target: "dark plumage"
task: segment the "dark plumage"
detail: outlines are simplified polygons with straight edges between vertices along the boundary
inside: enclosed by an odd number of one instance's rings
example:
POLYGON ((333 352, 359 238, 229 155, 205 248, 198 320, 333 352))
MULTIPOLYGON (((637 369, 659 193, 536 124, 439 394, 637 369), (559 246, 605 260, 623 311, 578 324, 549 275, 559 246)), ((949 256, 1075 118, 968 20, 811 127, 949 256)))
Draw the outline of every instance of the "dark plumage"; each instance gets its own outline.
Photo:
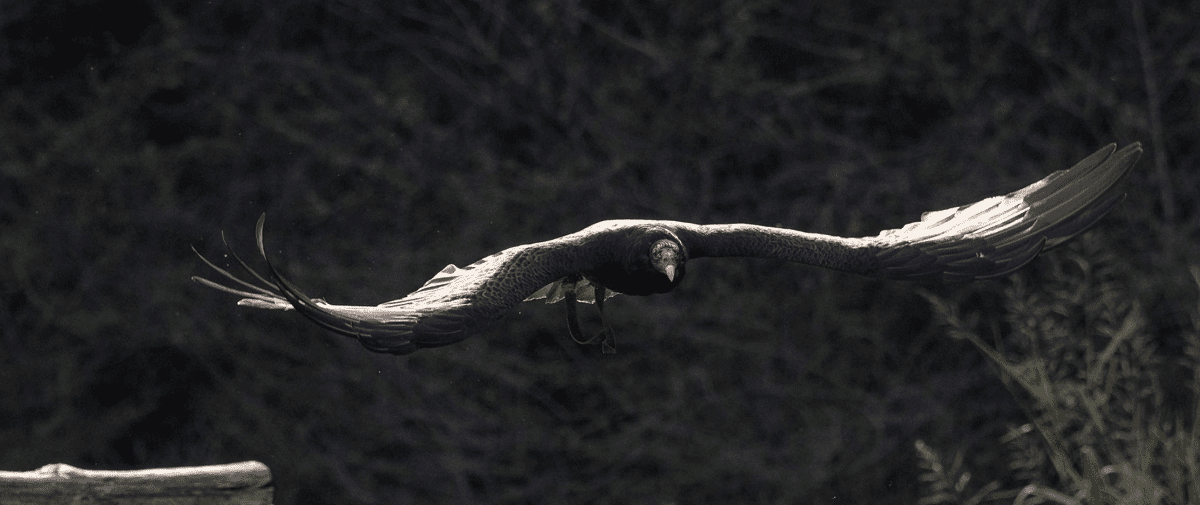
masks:
MULTIPOLYGON (((599 222, 579 232, 543 242, 512 247, 461 268, 449 265, 409 296, 375 306, 342 306, 307 297, 267 262, 270 278, 262 277, 237 258, 265 287, 244 282, 204 259, 210 266, 251 291, 236 290, 198 277, 191 278, 207 286, 244 296, 239 305, 271 309, 294 309, 331 331, 356 338, 371 351, 401 354, 454 343, 494 324, 522 301, 544 298, 549 303, 567 300, 572 333, 578 339, 573 301, 601 303, 615 294, 645 295, 668 292, 682 281, 688 259, 737 256, 781 259, 881 278, 956 281, 1002 276, 1018 269, 1042 251, 1060 244, 1089 228, 1125 196, 1115 188, 1140 157, 1141 145, 1135 142, 1117 151, 1114 143, 1104 147, 1067 170, 1057 172, 1021 190, 960 207, 922 214, 920 221, 867 238, 845 238, 749 224, 704 225, 656 220, 616 220, 599 222)), ((256 231, 259 253, 267 260, 262 235, 264 218, 259 219, 256 231)), ((612 331, 605 326, 604 342, 611 342, 612 331)))

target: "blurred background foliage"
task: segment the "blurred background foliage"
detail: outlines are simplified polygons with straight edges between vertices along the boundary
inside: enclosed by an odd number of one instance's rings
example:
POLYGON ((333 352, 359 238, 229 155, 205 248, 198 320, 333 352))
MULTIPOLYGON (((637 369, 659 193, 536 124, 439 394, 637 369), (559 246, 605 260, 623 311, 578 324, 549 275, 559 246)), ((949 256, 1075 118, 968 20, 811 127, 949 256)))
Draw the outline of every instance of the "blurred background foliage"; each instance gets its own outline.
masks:
MULTIPOLYGON (((913 286, 764 260, 697 260, 680 288, 667 296, 614 298, 607 312, 618 333, 615 357, 568 342, 562 307, 529 303, 488 335, 406 357, 375 355, 294 315, 248 310, 187 280, 206 271, 189 246, 225 263, 219 231, 249 256, 254 219, 266 211, 269 254, 310 294, 343 304, 373 304, 403 296, 449 263, 464 265, 505 247, 557 237, 604 219, 636 217, 710 223, 750 222, 846 236, 872 235, 936 210, 1017 189, 1112 142, 1142 141, 1148 151, 1128 182, 1129 198, 1088 236, 1120 266, 1110 278, 1142 306, 1162 357, 1178 355, 1194 321, 1197 296, 1186 267, 1196 262, 1200 61, 1200 15, 1194 2, 1013 2, 549 1, 15 1, 0 7, 0 448, 0 470, 30 470, 51 462, 111 469, 261 460, 275 472, 278 503, 523 502, 672 503, 912 503, 920 494, 914 440, 962 452, 982 479, 1012 479, 997 439, 1027 419, 977 350, 947 334, 913 286)), ((1044 255, 1012 279, 926 288, 1004 326, 1003 291, 1017 279, 1029 290, 1084 251, 1077 242, 1044 255)))

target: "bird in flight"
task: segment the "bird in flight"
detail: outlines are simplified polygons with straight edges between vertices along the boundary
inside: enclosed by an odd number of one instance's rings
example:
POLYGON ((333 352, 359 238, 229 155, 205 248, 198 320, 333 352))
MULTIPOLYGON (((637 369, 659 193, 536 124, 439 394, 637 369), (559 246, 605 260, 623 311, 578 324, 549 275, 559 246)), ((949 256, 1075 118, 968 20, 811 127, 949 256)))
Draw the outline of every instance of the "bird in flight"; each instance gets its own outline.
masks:
POLYGON ((570 333, 578 343, 600 343, 605 353, 615 352, 612 329, 606 324, 595 338, 583 340, 576 316, 575 302, 594 303, 602 313, 604 300, 617 294, 642 296, 669 292, 683 280, 688 260, 707 257, 743 257, 774 258, 880 278, 952 282, 1001 276, 1019 269, 1044 250, 1050 249, 1088 229, 1125 197, 1116 187, 1141 156, 1140 142, 1117 149, 1115 143, 1104 147, 1067 170, 1060 170, 1020 190, 959 207, 924 213, 919 221, 869 237, 847 238, 748 224, 700 225, 664 220, 612 220, 596 223, 578 232, 547 241, 508 248, 461 268, 450 264, 408 296, 374 306, 337 305, 308 297, 278 271, 266 256, 263 238, 264 215, 257 221, 257 247, 267 265, 268 275, 259 275, 225 245, 237 262, 262 284, 247 283, 199 255, 206 264, 245 289, 236 289, 194 275, 192 281, 244 297, 237 304, 264 309, 295 310, 324 328, 357 339, 370 351, 399 354, 456 343, 493 325, 523 301, 565 302, 570 333))

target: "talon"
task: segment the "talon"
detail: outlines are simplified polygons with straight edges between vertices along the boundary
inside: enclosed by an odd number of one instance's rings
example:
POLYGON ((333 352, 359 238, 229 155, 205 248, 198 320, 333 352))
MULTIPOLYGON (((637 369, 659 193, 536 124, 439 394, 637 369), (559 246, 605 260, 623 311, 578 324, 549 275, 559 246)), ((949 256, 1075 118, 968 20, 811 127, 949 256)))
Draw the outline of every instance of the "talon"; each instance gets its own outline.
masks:
POLYGON ((603 304, 605 292, 605 287, 595 286, 595 303, 600 314, 604 328, 593 337, 588 339, 584 339, 578 317, 576 305, 576 284, 580 280, 578 276, 573 276, 565 279, 562 284, 569 331, 572 338, 578 345, 595 345, 600 344, 604 354, 615 354, 613 330, 603 318, 603 304))
POLYGON ((572 338, 577 344, 584 345, 590 342, 583 339, 577 314, 575 288, 576 278, 570 277, 563 281, 564 303, 566 310, 568 326, 569 331, 572 338))
POLYGON ((595 304, 598 310, 603 328, 601 331, 593 340, 602 336, 601 344, 602 354, 616 354, 615 343, 615 337, 613 329, 607 322, 603 314, 603 307, 605 296, 605 288, 597 284, 595 287, 595 304))

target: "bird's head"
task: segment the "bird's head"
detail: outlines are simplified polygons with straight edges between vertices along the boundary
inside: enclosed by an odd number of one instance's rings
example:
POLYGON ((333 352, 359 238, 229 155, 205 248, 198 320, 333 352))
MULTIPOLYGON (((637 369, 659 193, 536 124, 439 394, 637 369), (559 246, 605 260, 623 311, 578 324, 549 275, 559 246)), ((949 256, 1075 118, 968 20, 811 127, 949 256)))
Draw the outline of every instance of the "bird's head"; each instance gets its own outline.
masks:
POLYGON ((669 238, 665 238, 655 241, 650 248, 648 261, 653 269, 667 277, 668 283, 677 284, 676 278, 682 279, 685 271, 685 251, 678 238, 673 236, 669 238))
POLYGON ((598 268, 583 274, 601 285, 618 292, 630 295, 645 295, 669 292, 683 280, 687 256, 687 249, 677 235, 668 229, 657 226, 636 226, 622 230, 619 249, 622 253, 618 255, 619 261, 602 264, 598 268))

